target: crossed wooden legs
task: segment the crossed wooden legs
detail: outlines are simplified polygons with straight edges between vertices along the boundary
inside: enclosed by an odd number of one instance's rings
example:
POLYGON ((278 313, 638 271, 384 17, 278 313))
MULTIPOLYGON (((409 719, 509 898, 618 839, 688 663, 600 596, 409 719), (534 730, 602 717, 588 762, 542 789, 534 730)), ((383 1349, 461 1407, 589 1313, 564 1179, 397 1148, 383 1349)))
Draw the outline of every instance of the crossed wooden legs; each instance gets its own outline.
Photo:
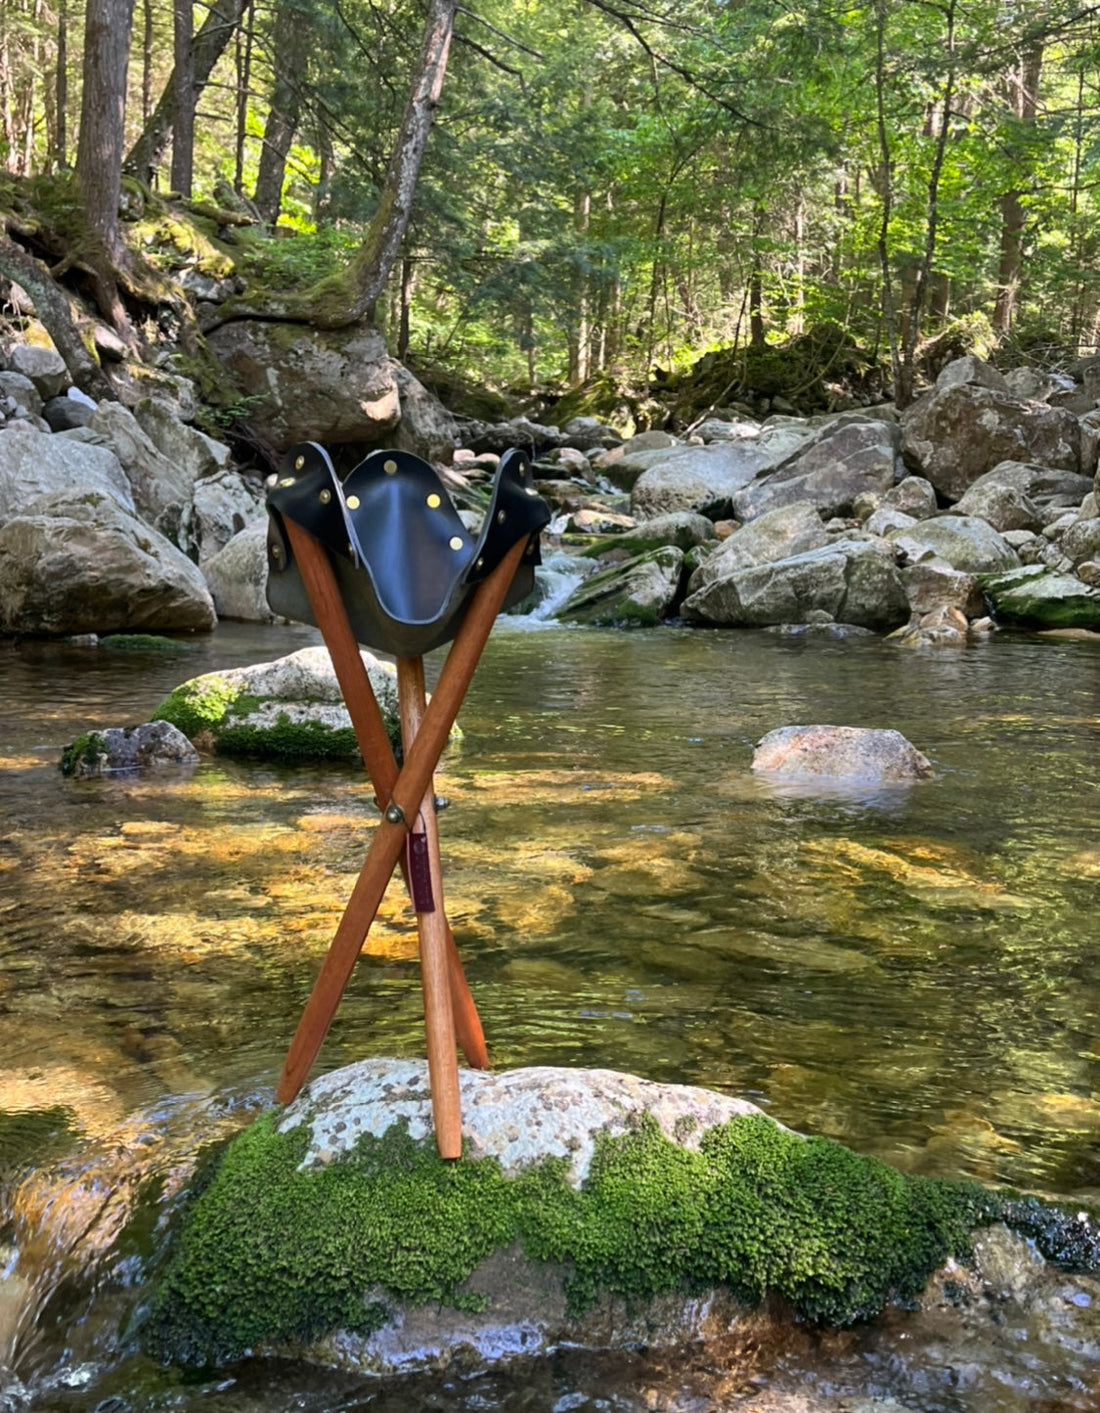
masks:
POLYGON ((276 1094, 278 1102, 290 1102, 300 1090, 316 1058, 392 874, 420 820, 434 907, 418 911, 430 1080, 437 1141, 442 1157, 461 1156, 461 1128, 455 1036, 471 1064, 482 1069, 489 1065, 482 1030, 443 909, 432 778, 434 770, 527 542, 520 540, 476 591, 444 664, 431 701, 425 706, 422 661, 415 658, 398 662, 405 763, 398 773, 381 716, 326 555, 313 536, 287 521, 288 536, 336 672, 383 816, 290 1047, 276 1094))

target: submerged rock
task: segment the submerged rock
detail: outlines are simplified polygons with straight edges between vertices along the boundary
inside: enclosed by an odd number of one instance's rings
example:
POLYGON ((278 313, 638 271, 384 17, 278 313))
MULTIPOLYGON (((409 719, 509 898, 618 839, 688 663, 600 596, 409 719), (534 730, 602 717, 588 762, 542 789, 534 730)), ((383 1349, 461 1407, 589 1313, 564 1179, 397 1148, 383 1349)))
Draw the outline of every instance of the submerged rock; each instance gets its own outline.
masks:
POLYGON ((975 1185, 912 1178, 828 1140, 795 1136, 746 1103, 696 1088, 654 1084, 615 1072, 549 1069, 462 1073, 465 1155, 451 1164, 439 1159, 430 1135, 426 1065, 376 1059, 316 1080, 284 1114, 262 1117, 228 1145, 212 1178, 185 1215, 173 1255, 154 1295, 144 1340, 157 1355, 185 1362, 231 1359, 251 1349, 298 1350, 319 1361, 381 1371, 546 1351, 564 1342, 588 1346, 696 1338, 716 1312, 727 1326, 771 1292, 812 1320, 843 1325, 873 1314, 892 1298, 915 1298, 938 1265, 968 1249, 970 1230, 990 1217, 987 1195, 975 1185))
MULTIPOLYGON (((203 675, 183 683, 153 712, 154 720, 170 721, 200 749, 228 755, 283 759, 319 759, 355 757, 359 749, 327 649, 313 646, 273 661, 203 675)), ((393 744, 400 740, 395 670, 365 651, 361 654, 393 744)))
POLYGON ((1100 629, 1100 589, 1087 584, 1075 575, 1052 570, 1041 564, 1033 564, 1000 574, 981 575, 979 581, 998 619, 1032 627, 1100 629))
POLYGON ((196 764, 200 758, 189 740, 175 727, 165 721, 156 721, 132 727, 107 729, 89 732, 77 738, 65 747, 60 762, 61 773, 78 777, 96 776, 109 773, 167 766, 196 764))
POLYGON ((782 727, 766 734, 755 747, 752 769, 790 776, 807 776, 888 783, 932 778, 934 772, 928 759, 897 730, 822 725, 782 727))
POLYGON ((554 616, 560 620, 596 626, 651 627, 661 621, 670 611, 678 592, 684 558, 683 552, 673 546, 666 546, 634 557, 588 578, 574 591, 554 616))

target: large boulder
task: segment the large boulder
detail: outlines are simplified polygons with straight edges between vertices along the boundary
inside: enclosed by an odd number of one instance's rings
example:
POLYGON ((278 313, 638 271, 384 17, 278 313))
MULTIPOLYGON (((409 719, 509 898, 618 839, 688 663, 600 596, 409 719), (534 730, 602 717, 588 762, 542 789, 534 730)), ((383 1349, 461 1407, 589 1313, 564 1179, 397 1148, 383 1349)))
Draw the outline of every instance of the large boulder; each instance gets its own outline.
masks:
POLYGON ((821 547, 830 542, 831 537, 815 507, 808 502, 796 502, 765 513, 732 533, 695 570, 689 582, 689 593, 695 593, 707 584, 745 567, 774 561, 821 547))
POLYGON ((825 725, 782 727, 768 733, 757 743, 752 762, 752 769, 779 775, 892 783, 932 778, 934 773, 929 760, 897 730, 825 725))
POLYGON ((92 445, 39 431, 27 422, 19 421, 0 429, 0 522, 21 512, 44 496, 67 495, 73 502, 86 494, 111 497, 126 513, 135 514, 135 505, 130 483, 116 455, 106 446, 92 445))
MULTIPOLYGON (((348 759, 358 755, 357 741, 327 649, 313 646, 270 662, 201 675, 183 683, 153 712, 153 720, 167 720, 177 727, 200 749, 227 755, 280 759, 348 759)), ((399 744, 400 734, 395 670, 365 651, 361 654, 393 744, 399 744)))
POLYGON ((559 620, 596 626, 651 627, 663 620, 671 609, 678 594, 684 558, 683 551, 672 546, 665 546, 636 556, 587 578, 554 614, 559 620))
POLYGON ((983 477, 969 488, 953 508, 957 515, 982 519, 997 531, 1026 530, 1036 531, 1042 527, 1042 519, 1038 506, 1013 485, 983 477))
POLYGON ((706 585, 685 599, 681 612, 686 620, 715 626, 750 627, 829 620, 869 628, 890 629, 909 618, 908 601, 890 547, 883 541, 841 539, 825 546, 768 563, 741 568, 706 585))
POLYGON ((1030 463, 1008 460, 999 463, 973 481, 968 491, 981 492, 990 486, 1009 487, 1039 508, 1078 506, 1093 488, 1092 478, 1067 470, 1030 463))
POLYGON ((0 526, 0 630, 19 633, 68 634, 134 631, 208 631, 217 623, 213 603, 198 568, 176 547, 105 493, 87 492, 44 497, 0 526))
POLYGON ((1100 631, 1100 588, 1087 585, 1074 575, 1052 570, 1041 564, 1033 564, 1000 574, 981 576, 980 582, 997 618, 1006 622, 1034 628, 1080 628, 1100 631))
MULTIPOLYGON (((648 467, 636 478, 631 493, 631 512, 636 518, 645 519, 672 512, 694 510, 713 501, 731 498, 738 489, 751 481, 762 468, 770 464, 769 454, 755 439, 736 442, 718 442, 703 446, 673 447, 664 452, 643 452, 638 455, 648 461, 648 467)), ((616 474, 620 474, 624 465, 639 458, 629 458, 617 464, 616 474)))
POLYGON ((8 355, 8 363, 11 370, 21 374, 32 382, 43 401, 59 395, 69 386, 71 379, 65 362, 55 349, 27 343, 22 343, 14 346, 8 355))
POLYGON ((279 454, 298 441, 313 440, 327 446, 348 443, 378 444, 397 426, 401 415, 400 396, 393 365, 379 331, 359 326, 333 331, 321 331, 304 326, 241 319, 221 326, 208 334, 208 343, 250 401, 248 420, 260 436, 279 454))
POLYGON ((688 1086, 656 1084, 607 1070, 460 1071, 464 1156, 448 1164, 438 1157, 431 1135, 428 1074, 422 1061, 366 1060, 316 1079, 287 1110, 262 1116, 228 1144, 176 1229, 169 1261, 159 1268, 141 1339, 158 1358, 202 1365, 236 1359, 252 1349, 306 1353, 312 1361, 383 1373, 420 1367, 474 1367, 561 1347, 667 1345, 730 1329, 770 1294, 812 1324, 846 1325, 869 1317, 893 1300, 914 1300, 939 1265, 970 1250, 973 1227, 994 1221, 1006 1205, 975 1185, 909 1176, 827 1139, 796 1136, 744 1101, 688 1086))
POLYGON ((894 486, 900 464, 901 431, 896 424, 875 419, 827 425, 776 469, 758 478, 733 496, 733 511, 738 518, 749 521, 767 511, 799 501, 809 501, 824 516, 847 514, 858 496, 868 492, 882 494, 894 486))
POLYGON ((267 517, 256 521, 231 538, 223 548, 202 564, 202 571, 212 596, 219 619, 231 619, 255 622, 272 622, 276 619, 267 602, 266 591, 268 569, 267 546, 267 517))
POLYGON ((458 437, 458 425, 453 415, 409 370, 399 363, 393 361, 392 368, 400 399, 400 420, 394 432, 388 439, 389 445, 396 449, 408 451, 429 461, 446 464, 451 464, 458 437))
POLYGON ((617 553, 633 556, 670 545, 684 551, 717 543, 714 523, 704 516, 688 511, 670 513, 627 525, 609 541, 599 541, 584 552, 588 557, 597 557, 613 549, 617 553))
MULTIPOLYGON (((173 525, 180 523, 182 509, 191 504, 193 480, 184 466, 162 454, 131 411, 120 403, 104 400, 96 409, 86 425, 103 437, 120 462, 132 489, 135 507, 139 516, 159 528, 158 520, 167 510, 173 525)), ((170 536, 184 552, 192 547, 170 536)))
POLYGON ((159 396, 147 396, 138 401, 133 412, 142 429, 164 458, 174 466, 179 474, 192 484, 203 478, 215 476, 225 472, 231 464, 231 454, 228 446, 200 431, 183 420, 176 405, 159 396))
POLYGON ((191 505, 192 534, 197 542, 198 561, 201 565, 225 548, 240 531, 265 514, 265 503, 260 489, 234 470, 230 469, 197 481, 194 486, 191 505))
POLYGON ((941 559, 956 569, 972 573, 990 572, 1015 567, 1020 561, 1011 546, 984 520, 962 515, 947 515, 919 522, 892 533, 890 539, 912 564, 928 557, 941 559))
POLYGON ((941 495, 952 501, 959 499, 976 479, 1004 460, 1031 462, 1053 469, 1078 472, 1081 462, 1081 431, 1076 417, 1067 410, 1040 403, 1022 401, 999 389, 966 382, 936 388, 911 406, 902 416, 903 452, 907 466, 927 479, 941 495))

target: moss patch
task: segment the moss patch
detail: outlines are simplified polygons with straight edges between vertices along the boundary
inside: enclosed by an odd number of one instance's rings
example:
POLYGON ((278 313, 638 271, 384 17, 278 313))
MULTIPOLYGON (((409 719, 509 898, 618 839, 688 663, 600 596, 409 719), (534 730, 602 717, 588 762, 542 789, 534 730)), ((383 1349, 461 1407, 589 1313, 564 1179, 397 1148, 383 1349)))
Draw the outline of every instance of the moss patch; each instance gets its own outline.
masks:
POLYGON ((65 776, 95 774, 99 773, 101 759, 106 759, 107 751, 105 739, 100 733, 92 731, 81 735, 76 738, 63 749, 60 761, 60 769, 65 776))
POLYGON ((100 639, 100 648, 131 652, 154 653, 171 653, 191 651, 191 644, 154 634, 111 634, 100 639))
POLYGON ((180 685, 153 713, 151 720, 164 720, 175 726, 193 741, 199 736, 218 731, 230 709, 236 705, 244 694, 243 689, 217 674, 208 674, 180 685))
POLYGON ((439 1302, 467 1309, 478 1302, 462 1285, 491 1251, 520 1242, 529 1257, 562 1269, 570 1311, 580 1315, 603 1291, 640 1302, 663 1292, 725 1286, 750 1303, 776 1291, 814 1321, 843 1326, 879 1311, 888 1300, 913 1298, 947 1256, 966 1253, 972 1228, 999 1215, 996 1202, 977 1185, 910 1177, 825 1139, 803 1139, 760 1117, 737 1118, 708 1132, 698 1153, 669 1142, 650 1118, 629 1135, 599 1140, 588 1179, 580 1191, 567 1186, 564 1161, 551 1159, 519 1176, 506 1177, 494 1159, 445 1163, 429 1142, 414 1142, 397 1126, 323 1168, 298 1171, 309 1140, 305 1125, 281 1136, 269 1114, 231 1141, 212 1180, 187 1213, 144 1325, 144 1344, 160 1358, 199 1363, 236 1357, 260 1343, 313 1339, 339 1327, 367 1332, 382 1326, 393 1303, 439 1302))

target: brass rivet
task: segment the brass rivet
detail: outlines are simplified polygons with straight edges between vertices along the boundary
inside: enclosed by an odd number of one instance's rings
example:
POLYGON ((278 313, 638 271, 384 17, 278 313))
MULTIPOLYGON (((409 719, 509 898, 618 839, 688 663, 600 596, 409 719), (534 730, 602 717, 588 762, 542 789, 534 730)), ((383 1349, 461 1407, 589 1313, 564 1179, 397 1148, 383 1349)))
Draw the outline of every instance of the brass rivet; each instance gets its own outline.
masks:
POLYGON ((526 494, 530 496, 536 496, 538 493, 537 489, 533 487, 525 487, 526 494))
POLYGON ((321 491, 319 495, 320 502, 327 505, 331 500, 331 491, 326 488, 321 491))
POLYGON ((525 472, 527 468, 525 461, 520 461, 517 468, 519 472, 525 472))
POLYGON ((265 484, 270 487, 277 485, 278 481, 278 476, 274 473, 265 478, 265 484))
POLYGON ((277 484, 282 487, 287 487, 295 484, 295 477, 283 477, 277 484))
POLYGON ((294 466, 296 470, 301 471, 305 465, 305 455, 300 455, 295 459, 294 466))
POLYGON ((427 495, 427 506, 434 509, 440 507, 441 503, 441 497, 435 493, 427 495))
POLYGON ((275 560, 279 560, 282 555, 282 551, 279 545, 273 545, 271 548, 271 557, 275 560))
POLYGON ((360 501, 359 497, 353 494, 346 498, 346 504, 349 510, 354 510, 359 509, 360 501))
POLYGON ((458 550, 462 548, 464 543, 461 537, 455 536, 449 540, 449 545, 452 550, 458 550))
POLYGON ((391 459, 384 462, 383 468, 386 473, 391 475, 395 473, 398 469, 396 461, 391 459))
POLYGON ((503 524, 506 520, 506 512, 503 510, 499 510, 496 516, 496 520, 498 524, 503 524))
POLYGON ((354 547, 350 541, 347 544, 347 550, 349 554, 353 557, 355 556, 355 551, 354 547))
POLYGON ((533 552, 535 547, 533 543, 528 545, 527 549, 525 551, 525 556, 530 556, 533 552))
POLYGON ((483 557, 479 557, 475 563, 475 569, 480 569, 484 566, 484 561, 483 557))

